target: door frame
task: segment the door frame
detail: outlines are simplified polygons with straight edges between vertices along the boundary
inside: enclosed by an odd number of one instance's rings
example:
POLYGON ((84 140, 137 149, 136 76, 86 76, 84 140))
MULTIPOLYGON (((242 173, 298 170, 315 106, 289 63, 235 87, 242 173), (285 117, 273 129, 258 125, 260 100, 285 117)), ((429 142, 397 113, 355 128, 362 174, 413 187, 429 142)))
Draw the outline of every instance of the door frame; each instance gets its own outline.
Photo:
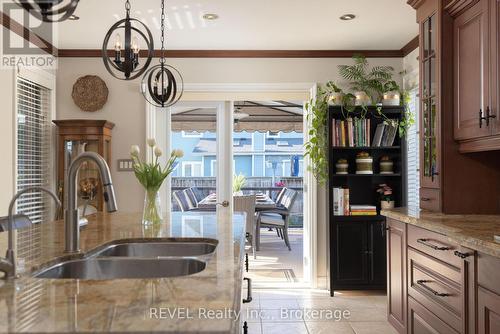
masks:
MULTIPOLYGON (((180 103, 196 103, 200 101, 216 103, 223 103, 222 110, 229 110, 231 115, 217 114, 217 128, 220 132, 219 126, 223 127, 224 133, 228 133, 229 127, 225 127, 222 123, 232 119, 233 107, 233 101, 244 100, 282 100, 307 101, 316 97, 317 83, 305 82, 307 83, 269 83, 265 84, 251 83, 218 84, 212 83, 185 83, 184 92, 180 103)), ((317 198, 318 184, 311 171, 307 168, 311 163, 310 157, 304 157, 304 250, 303 254, 304 272, 304 280, 309 287, 314 288, 318 287, 318 248, 317 223, 318 213, 317 198)), ((171 131, 170 124, 171 116, 170 112, 163 113, 158 117, 156 112, 157 108, 152 106, 146 102, 146 138, 155 138, 170 145, 170 138, 158 138, 157 134, 161 136, 156 130, 159 123, 168 122, 168 131, 171 131)), ((304 104, 304 143, 309 140, 307 116, 311 111, 306 109, 304 104)), ((233 179, 225 181, 223 176, 221 182, 228 183, 223 185, 221 189, 229 189, 233 179)), ((164 185, 170 189, 170 179, 164 185)), ((170 154, 169 148, 165 148, 166 155, 170 154)), ((168 214, 171 206, 166 205, 168 214)), ((230 150, 232 155, 232 145, 225 145, 231 146, 230 150)), ((218 172, 217 180, 221 178, 218 172)))

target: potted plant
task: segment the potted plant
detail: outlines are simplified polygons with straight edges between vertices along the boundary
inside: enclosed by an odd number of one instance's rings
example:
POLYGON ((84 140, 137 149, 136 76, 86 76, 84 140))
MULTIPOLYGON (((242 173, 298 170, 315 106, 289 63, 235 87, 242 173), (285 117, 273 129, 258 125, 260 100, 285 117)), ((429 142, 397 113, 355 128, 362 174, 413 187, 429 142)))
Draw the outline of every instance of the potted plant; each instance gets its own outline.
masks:
POLYGON ((399 106, 400 104, 400 88, 398 84, 394 81, 393 80, 386 82, 384 85, 384 91, 383 95, 382 104, 384 106, 399 106))
POLYGON ((392 79, 393 67, 389 66, 375 66, 369 69, 369 64, 366 58, 360 55, 353 56, 354 65, 339 65, 338 67, 340 75, 347 81, 348 81, 356 97, 356 105, 361 106, 366 106, 380 101, 384 92, 384 84, 392 79))
POLYGON ((392 209, 395 207, 395 203, 393 199, 393 192, 391 187, 386 184, 380 184, 378 190, 377 188, 377 193, 378 193, 380 197, 381 209, 384 210, 392 209))
POLYGON ((242 188, 244 187, 246 183, 246 179, 244 175, 242 174, 238 174, 240 175, 235 175, 233 178, 233 195, 236 196, 242 196, 243 194, 242 188))
POLYGON ((151 150, 151 160, 147 161, 140 158, 140 149, 136 144, 131 147, 130 155, 133 162, 133 169, 136 177, 145 190, 145 197, 142 224, 147 225, 162 223, 162 216, 161 212, 159 190, 164 181, 172 172, 175 168, 177 159, 183 156, 183 150, 173 150, 165 166, 161 166, 159 159, 162 155, 162 150, 156 146, 155 139, 148 139, 148 145, 151 150))
POLYGON ((329 96, 328 104, 334 106, 339 106, 343 105, 343 98, 344 94, 340 88, 332 81, 328 81, 326 85, 326 88, 330 91, 329 96))

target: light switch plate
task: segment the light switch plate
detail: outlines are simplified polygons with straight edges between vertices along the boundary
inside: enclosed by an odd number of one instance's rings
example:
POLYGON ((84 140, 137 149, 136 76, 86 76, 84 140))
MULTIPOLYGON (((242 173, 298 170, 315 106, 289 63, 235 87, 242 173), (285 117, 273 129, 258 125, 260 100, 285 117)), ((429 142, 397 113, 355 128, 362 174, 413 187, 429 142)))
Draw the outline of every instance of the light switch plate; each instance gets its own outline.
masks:
POLYGON ((129 172, 133 171, 133 160, 131 159, 118 159, 117 162, 117 170, 120 172, 129 172))

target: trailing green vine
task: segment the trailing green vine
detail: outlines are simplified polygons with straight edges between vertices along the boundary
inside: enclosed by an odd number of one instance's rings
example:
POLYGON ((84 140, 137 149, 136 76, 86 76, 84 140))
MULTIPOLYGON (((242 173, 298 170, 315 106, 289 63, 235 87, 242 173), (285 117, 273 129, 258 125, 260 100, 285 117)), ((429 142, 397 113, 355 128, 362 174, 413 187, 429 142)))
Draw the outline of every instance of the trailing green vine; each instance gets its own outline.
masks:
POLYGON ((318 85, 317 94, 315 98, 306 103, 306 109, 309 110, 307 117, 309 141, 304 146, 305 151, 304 156, 309 156, 312 163, 308 168, 313 174, 320 185, 325 185, 328 178, 328 138, 327 133, 328 107, 329 109, 328 102, 333 88, 330 82, 330 86, 327 84, 325 88, 318 85))

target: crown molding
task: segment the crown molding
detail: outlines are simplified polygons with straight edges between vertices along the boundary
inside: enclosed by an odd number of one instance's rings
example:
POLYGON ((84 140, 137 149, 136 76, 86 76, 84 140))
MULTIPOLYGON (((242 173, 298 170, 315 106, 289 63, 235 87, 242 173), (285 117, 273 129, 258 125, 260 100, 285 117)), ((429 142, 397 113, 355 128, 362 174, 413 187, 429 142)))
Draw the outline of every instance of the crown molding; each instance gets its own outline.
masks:
MULTIPOLYGON (((407 4, 411 6, 415 9, 417 9, 427 0, 408 0, 407 3, 407 4)), ((436 0, 432 0, 434 1, 436 0)))
POLYGON ((469 8, 479 2, 479 0, 449 0, 447 4, 444 5, 444 9, 451 15, 449 16, 455 17, 461 14, 461 13, 469 8))

